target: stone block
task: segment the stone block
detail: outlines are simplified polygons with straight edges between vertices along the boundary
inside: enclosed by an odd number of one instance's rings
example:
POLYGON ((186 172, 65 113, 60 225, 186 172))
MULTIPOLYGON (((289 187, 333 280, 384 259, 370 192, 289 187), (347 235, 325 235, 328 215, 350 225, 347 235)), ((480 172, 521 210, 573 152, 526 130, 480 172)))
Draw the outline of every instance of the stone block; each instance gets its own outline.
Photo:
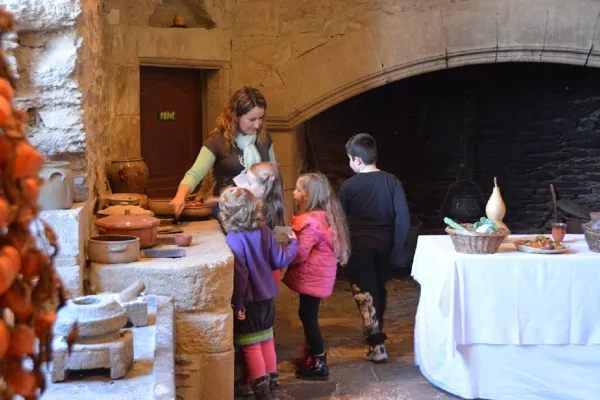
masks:
MULTIPOLYGON (((576 6, 571 3, 566 3, 558 0, 554 0, 549 3, 544 41, 544 48, 545 52, 555 50, 553 49, 568 50, 580 53, 584 61, 587 57, 587 54, 592 47, 595 32, 597 25, 598 16, 600 13, 600 3, 586 1, 578 2, 576 6)), ((545 54, 541 56, 544 58, 545 54)))
MULTIPOLYGON (((57 266, 81 265, 85 260, 84 248, 89 230, 89 205, 86 203, 75 203, 71 209, 63 210, 45 210, 40 212, 38 217, 50 225, 56 234, 59 248, 57 262, 57 266)), ((31 227, 32 233, 36 232, 40 227, 35 224, 31 227)))
POLYGON ((546 17, 548 9, 547 2, 533 1, 529 1, 526 7, 522 6, 522 1, 508 1, 504 2, 498 2, 498 48, 501 50, 512 50, 527 49, 531 50, 537 49, 541 50, 537 53, 538 58, 544 45, 544 36, 546 27, 546 17))
POLYGON ((122 305, 125 309, 129 323, 130 322, 134 327, 145 326, 148 324, 148 304, 145 298, 138 298, 134 300, 126 302, 122 305))
POLYGON ((75 25, 77 18, 81 14, 80 1, 64 0, 54 0, 50 2, 41 2, 37 0, 5 0, 1 3, 6 10, 15 14, 16 30, 54 30, 63 27, 75 25))
MULTIPOLYGON (((68 291, 70 295, 74 297, 83 295, 83 280, 82 265, 73 265, 69 266, 59 265, 56 266, 56 270, 63 284, 68 291)), ((56 261, 55 264, 59 264, 56 261)))
POLYGON ((129 116, 117 116, 114 120, 114 130, 111 130, 110 137, 111 158, 133 158, 141 156, 141 138, 140 117, 136 115, 129 116))
POLYGON ((296 182, 298 176, 297 172, 297 168, 294 166, 281 166, 280 164, 279 168, 284 187, 284 191, 287 190, 294 190, 296 182))
POLYGON ((445 57, 446 52, 444 27, 441 13, 437 9, 418 13, 404 13, 393 19, 383 21, 372 28, 376 43, 384 69, 392 68, 411 63, 445 57))
POLYGON ((233 384, 234 350, 223 353, 207 354, 191 354, 177 353, 176 358, 176 385, 178 398, 187 399, 210 400, 230 400, 234 398, 233 393, 233 384))
POLYGON ((495 3, 489 2, 476 3, 478 4, 468 3, 452 4, 441 8, 443 19, 446 48, 449 57, 448 64, 454 66, 458 66, 479 63, 493 62, 496 58, 497 42, 497 8, 495 3))
POLYGON ((280 27, 280 7, 279 2, 254 0, 256 1, 250 1, 238 2, 237 7, 237 14, 233 26, 236 33, 248 36, 278 36, 280 27))
MULTIPOLYGON (((290 166, 295 165, 296 159, 296 155, 295 144, 296 146, 295 136, 293 132, 282 132, 272 133, 273 145, 276 158, 279 166, 290 166)), ((268 124, 267 127, 268 130, 268 124)))
POLYGON ((129 66, 121 65, 116 68, 116 73, 114 77, 113 89, 115 106, 115 115, 119 116, 124 115, 140 115, 140 85, 139 66, 129 66))
POLYGON ((36 58, 31 60, 30 74, 32 85, 42 88, 47 87, 70 87, 75 88, 79 86, 73 77, 77 63, 77 53, 80 43, 75 31, 70 30, 65 33, 57 34, 49 38, 45 48, 39 54, 36 58))
POLYGON ((176 314, 176 347, 178 353, 192 354, 199 353, 221 353, 229 351, 233 349, 233 314, 230 308, 222 313, 195 313, 183 312, 176 314))
POLYGON ((288 190, 284 191, 284 201, 287 217, 288 220, 295 211, 296 209, 296 205, 293 196, 293 189, 288 190))
POLYGON ((320 101, 321 96, 329 96, 346 85, 376 74, 382 72, 382 63, 378 53, 373 32, 369 29, 361 29, 345 35, 338 39, 334 39, 296 59, 289 61, 278 70, 287 88, 288 97, 291 93, 299 107, 320 101))
POLYGON ((65 107, 59 106, 57 107, 45 107, 39 110, 39 116, 43 125, 48 128, 57 128, 62 129, 71 127, 82 123, 83 111, 78 107, 65 107))
POLYGON ((111 45, 107 50, 107 57, 108 61, 117 65, 138 65, 139 63, 137 52, 137 43, 138 39, 136 35, 131 33, 130 28, 126 26, 115 26, 108 28, 109 36, 111 41, 111 45))
POLYGON ((144 259, 126 264, 105 264, 91 263, 91 283, 96 292, 120 292, 133 283, 141 280, 145 285, 145 293, 174 297, 175 304, 177 311, 211 311, 229 309, 233 289, 233 256, 216 221, 194 222, 184 228, 185 232, 194 235, 194 246, 186 248, 187 257, 176 259, 144 259))

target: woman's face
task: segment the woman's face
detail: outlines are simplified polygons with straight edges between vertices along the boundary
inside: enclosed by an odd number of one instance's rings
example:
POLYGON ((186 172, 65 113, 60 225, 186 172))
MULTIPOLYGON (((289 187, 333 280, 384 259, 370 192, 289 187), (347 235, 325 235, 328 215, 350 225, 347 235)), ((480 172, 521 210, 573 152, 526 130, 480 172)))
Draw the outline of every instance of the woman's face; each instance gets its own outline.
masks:
POLYGON ((260 128, 262 124, 265 111, 263 108, 255 107, 247 113, 238 118, 239 128, 240 132, 247 135, 256 134, 260 128))
POLYGON ((296 186, 293 192, 293 197, 298 207, 298 208, 302 209, 305 203, 308 196, 308 194, 306 190, 299 180, 298 180, 296 184, 296 186))
POLYGON ((261 199, 264 192, 265 187, 260 182, 259 178, 253 172, 249 170, 247 173, 248 183, 248 190, 254 194, 257 198, 261 199))

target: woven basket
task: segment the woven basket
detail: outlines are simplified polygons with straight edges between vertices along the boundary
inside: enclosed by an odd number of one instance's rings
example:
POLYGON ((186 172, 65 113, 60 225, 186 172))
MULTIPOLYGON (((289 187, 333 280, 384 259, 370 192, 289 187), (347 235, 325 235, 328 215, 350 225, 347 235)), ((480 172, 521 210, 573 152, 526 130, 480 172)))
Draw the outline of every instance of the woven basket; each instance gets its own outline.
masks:
POLYGON ((591 221, 582 225, 584 231, 584 235, 590 251, 595 252, 600 252, 600 231, 596 230, 592 228, 591 221))
MULTIPOLYGON (((480 233, 472 231, 460 231, 447 226, 445 230, 451 238, 455 249, 458 253, 477 254, 491 254, 496 253, 501 244, 511 232, 506 229, 501 228, 499 232, 487 233, 480 233)), ((462 224, 460 225, 468 229, 472 229, 472 224, 462 224)))

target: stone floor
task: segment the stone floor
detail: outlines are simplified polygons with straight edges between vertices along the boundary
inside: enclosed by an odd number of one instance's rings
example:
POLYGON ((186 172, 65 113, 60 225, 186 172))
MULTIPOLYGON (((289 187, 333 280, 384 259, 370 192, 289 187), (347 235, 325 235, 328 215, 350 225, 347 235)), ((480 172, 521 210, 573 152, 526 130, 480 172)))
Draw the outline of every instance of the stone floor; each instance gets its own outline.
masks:
POLYGON ((330 380, 326 382, 309 382, 297 380, 294 376, 294 359, 300 346, 304 344, 301 324, 297 315, 298 297, 281 284, 281 293, 277 299, 277 320, 275 329, 276 333, 277 351, 284 395, 283 399, 333 399, 337 400, 382 399, 404 400, 457 399, 452 396, 433 387, 420 373, 414 364, 413 343, 414 320, 419 294, 419 285, 410 278, 399 278, 391 281, 388 285, 389 294, 388 307, 386 315, 386 331, 389 337, 387 348, 391 358, 388 363, 376 365, 362 360, 364 346, 358 313, 346 282, 338 280, 333 296, 325 300, 320 313, 320 322, 328 351, 328 359, 330 366, 330 380))

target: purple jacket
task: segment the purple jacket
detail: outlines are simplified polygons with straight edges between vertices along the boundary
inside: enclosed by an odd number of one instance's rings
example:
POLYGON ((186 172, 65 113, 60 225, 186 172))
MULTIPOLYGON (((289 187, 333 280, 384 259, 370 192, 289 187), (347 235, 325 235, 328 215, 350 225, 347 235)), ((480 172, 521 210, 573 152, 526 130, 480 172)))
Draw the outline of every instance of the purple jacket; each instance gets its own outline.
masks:
POLYGON ((297 293, 304 294, 319 298, 325 298, 331 296, 337 273, 337 262, 334 252, 334 241, 333 232, 327 220, 327 215, 325 211, 313 211, 292 217, 291 226, 298 238, 299 248, 296 256, 287 270, 282 281, 291 289, 297 293))
POLYGON ((298 241, 290 238, 288 245, 284 248, 277 242, 271 230, 264 226, 253 230, 237 232, 229 232, 225 238, 234 256, 234 288, 232 303, 236 310, 245 310, 247 303, 267 300, 275 297, 279 292, 277 284, 273 278, 272 270, 285 268, 295 257, 298 249, 298 241))

